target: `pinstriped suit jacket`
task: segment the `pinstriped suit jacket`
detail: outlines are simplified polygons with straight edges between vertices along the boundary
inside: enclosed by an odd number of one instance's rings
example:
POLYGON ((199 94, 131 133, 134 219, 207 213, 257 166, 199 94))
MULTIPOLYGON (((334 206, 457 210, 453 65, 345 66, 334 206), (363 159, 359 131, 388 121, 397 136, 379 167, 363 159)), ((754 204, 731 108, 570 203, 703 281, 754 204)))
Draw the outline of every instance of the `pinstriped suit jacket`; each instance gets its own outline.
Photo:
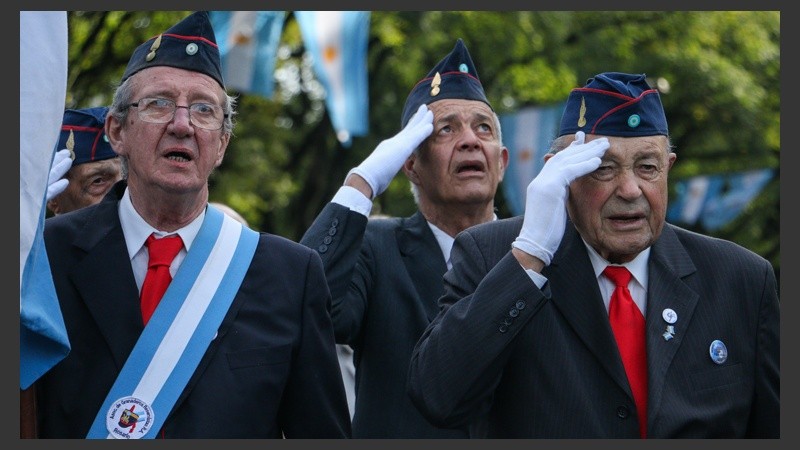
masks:
MULTIPOLYGON (((548 279, 543 292, 534 285, 509 250, 521 227, 522 216, 470 228, 458 235, 450 258, 455 267, 445 275, 445 293, 439 302, 443 309, 422 336, 411 359, 409 392, 415 403, 434 424, 455 425, 487 412, 488 437, 519 438, 638 438, 638 424, 634 404, 585 245, 570 222, 552 264, 542 272, 548 279)), ((650 254, 647 308, 648 410, 648 438, 779 438, 779 303, 776 279, 770 262, 733 243, 701 235, 667 224, 650 254), (720 365, 712 361, 708 348, 715 339, 726 344, 729 358, 720 365), (673 339, 664 339, 667 324, 661 314, 667 307, 677 312, 673 339)))
POLYGON ((356 404, 353 425, 353 438, 466 438, 467 431, 440 429, 430 424, 413 405, 406 392, 408 365, 416 341, 438 312, 437 301, 442 292, 442 277, 447 267, 440 248, 421 212, 406 218, 369 219, 331 201, 319 214, 300 242, 318 251, 322 259, 332 296, 332 316, 337 342, 353 346, 356 371, 356 404))

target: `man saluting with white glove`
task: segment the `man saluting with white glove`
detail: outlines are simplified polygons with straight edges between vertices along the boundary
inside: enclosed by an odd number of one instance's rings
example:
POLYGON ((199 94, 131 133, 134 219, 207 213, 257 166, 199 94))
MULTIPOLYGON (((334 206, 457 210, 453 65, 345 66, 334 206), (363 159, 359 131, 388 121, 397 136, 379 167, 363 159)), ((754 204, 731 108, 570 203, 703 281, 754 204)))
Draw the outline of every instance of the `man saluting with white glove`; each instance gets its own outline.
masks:
POLYGON ((542 170, 528 186, 524 215, 471 227, 458 235, 451 253, 453 268, 445 274, 439 312, 417 342, 409 366, 408 395, 428 421, 444 428, 480 424, 470 438, 780 438, 780 320, 776 275, 768 260, 739 245, 686 230, 665 222, 668 194, 668 174, 677 157, 670 142, 666 118, 658 91, 648 85, 645 75, 610 72, 595 75, 585 86, 573 89, 567 99, 557 138, 553 142, 542 170))
POLYGON ((379 144, 363 162, 349 172, 344 184, 315 220, 300 242, 318 251, 323 261, 332 297, 331 313, 338 343, 353 346, 357 384, 353 425, 353 438, 467 438, 466 427, 455 429, 440 428, 428 422, 411 403, 406 393, 408 366, 412 350, 420 335, 438 310, 437 300, 442 291, 442 276, 450 265, 450 251, 455 236, 467 227, 496 219, 494 199, 508 162, 508 152, 502 141, 499 120, 485 94, 472 58, 460 38, 451 52, 411 89, 402 111, 400 132, 379 144), (408 218, 369 218, 374 198, 383 193, 393 178, 401 170, 410 183, 418 210, 408 218))

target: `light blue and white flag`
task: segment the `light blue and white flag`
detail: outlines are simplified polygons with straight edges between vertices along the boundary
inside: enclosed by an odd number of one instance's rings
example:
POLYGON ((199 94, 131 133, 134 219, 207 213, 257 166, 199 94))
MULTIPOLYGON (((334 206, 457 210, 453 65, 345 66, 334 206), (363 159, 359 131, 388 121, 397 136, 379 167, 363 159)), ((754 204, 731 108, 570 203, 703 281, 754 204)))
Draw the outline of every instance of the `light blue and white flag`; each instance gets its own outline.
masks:
POLYGON ((43 232, 46 207, 45 198, 50 168, 55 152, 66 100, 68 43, 66 11, 20 11, 20 389, 26 389, 67 355, 70 349, 68 338, 56 294, 43 238, 43 232))
POLYGON ((520 215, 524 213, 527 186, 542 169, 544 162, 544 157, 548 150, 550 143, 558 131, 559 126, 565 103, 560 103, 555 105, 524 108, 514 113, 500 115, 500 120, 504 144, 509 150, 509 162, 502 185, 504 195, 510 211, 515 215, 520 215))
POLYGON ((675 223, 679 223, 693 226, 699 222, 706 231, 714 231, 723 227, 738 217, 774 176, 774 171, 770 169, 759 169, 749 171, 712 175, 700 175, 676 182, 675 189, 675 198, 671 200, 667 212, 667 221, 675 223))
POLYGON ((271 98, 273 93, 276 56, 286 15, 285 11, 211 11, 209 15, 219 48, 224 81, 227 88, 271 98))
POLYGON ((675 223, 680 223, 690 225, 696 224, 703 212, 709 191, 718 190, 722 183, 722 177, 718 176, 696 176, 685 180, 680 180, 675 183, 675 198, 670 200, 667 212, 667 221, 675 223))
POLYGON ((346 147, 350 146, 352 137, 366 135, 368 131, 368 88, 367 55, 370 11, 295 11, 294 14, 299 26, 306 48, 311 56, 315 74, 326 91, 326 105, 339 141, 346 147))
POLYGON ((723 227, 738 217, 773 177, 774 173, 773 169, 760 169, 724 175, 724 181, 720 189, 714 191, 707 199, 700 221, 706 230, 713 231, 723 227))

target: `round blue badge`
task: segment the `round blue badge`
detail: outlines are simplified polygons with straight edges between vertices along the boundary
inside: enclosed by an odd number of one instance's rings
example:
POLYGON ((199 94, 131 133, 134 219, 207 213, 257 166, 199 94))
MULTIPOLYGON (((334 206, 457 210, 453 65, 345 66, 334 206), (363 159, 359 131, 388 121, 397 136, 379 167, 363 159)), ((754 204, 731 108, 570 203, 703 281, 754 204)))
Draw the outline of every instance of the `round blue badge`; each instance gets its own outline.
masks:
POLYGON ((713 362, 717 364, 723 364, 727 360, 728 354, 727 348, 723 342, 719 340, 714 340, 711 344, 709 350, 710 356, 713 362))
POLYGON ((638 127, 641 121, 641 117, 637 114, 633 114, 628 118, 627 123, 629 127, 634 128, 638 127))
POLYGON ((186 46, 185 50, 187 54, 191 56, 192 55, 196 54, 198 50, 198 45, 195 43, 190 43, 186 46))
POLYGON ((464 73, 468 73, 469 71, 467 66, 465 63, 461 63, 459 67, 459 71, 464 73))

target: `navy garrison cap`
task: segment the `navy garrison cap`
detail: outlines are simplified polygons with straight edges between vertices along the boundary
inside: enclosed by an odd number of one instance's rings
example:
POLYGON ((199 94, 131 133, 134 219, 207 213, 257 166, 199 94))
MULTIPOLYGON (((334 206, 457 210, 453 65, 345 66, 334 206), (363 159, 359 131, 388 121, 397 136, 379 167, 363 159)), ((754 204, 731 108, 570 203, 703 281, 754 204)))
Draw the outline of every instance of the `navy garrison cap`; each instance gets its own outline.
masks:
POLYGON ((589 79, 584 87, 573 89, 569 95, 561 121, 559 136, 583 131, 587 134, 628 137, 637 136, 668 135, 668 126, 658 91, 647 84, 645 74, 631 74, 615 72, 606 72, 589 79))
POLYGON ((422 104, 430 104, 441 99, 460 99, 473 100, 485 102, 491 109, 491 105, 487 99, 471 57, 461 38, 456 41, 454 49, 433 67, 426 77, 421 80, 414 86, 406 100, 402 115, 401 127, 405 127, 409 120, 422 104))
POLYGON ((104 131, 104 124, 109 107, 96 107, 83 109, 69 109, 65 110, 58 143, 56 149, 60 150, 66 148, 70 150, 70 155, 73 159, 72 166, 94 161, 109 159, 118 156, 112 148, 104 131))
POLYGON ((207 11, 199 11, 193 13, 161 34, 157 35, 136 48, 120 81, 123 82, 132 75, 146 68, 157 66, 168 66, 202 73, 214 78, 224 89, 219 50, 207 11))

